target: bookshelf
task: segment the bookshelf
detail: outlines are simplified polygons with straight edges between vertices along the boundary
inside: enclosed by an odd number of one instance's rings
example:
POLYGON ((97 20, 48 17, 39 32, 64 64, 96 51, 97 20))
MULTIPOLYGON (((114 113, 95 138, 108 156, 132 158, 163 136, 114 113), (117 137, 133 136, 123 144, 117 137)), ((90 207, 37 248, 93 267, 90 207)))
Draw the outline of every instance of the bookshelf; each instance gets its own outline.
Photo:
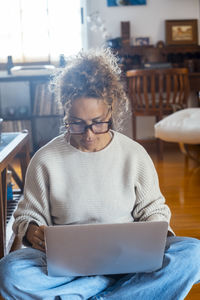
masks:
POLYGON ((48 86, 50 75, 23 75, 25 76, 17 75, 7 75, 6 72, 0 72, 0 117, 4 118, 3 127, 3 132, 14 132, 21 131, 25 129, 29 130, 30 140, 30 148, 33 153, 50 140, 59 134, 59 129, 62 124, 63 112, 59 110, 58 106, 55 100, 53 93, 49 91, 48 86))
POLYGON ((174 67, 187 67, 190 73, 196 72, 200 72, 200 45, 189 45, 183 46, 185 45, 165 46, 157 47, 152 45, 140 46, 134 46, 122 45, 122 47, 117 49, 112 49, 119 57, 121 66, 124 71, 132 69, 136 69, 143 68, 145 63, 170 63, 174 67))

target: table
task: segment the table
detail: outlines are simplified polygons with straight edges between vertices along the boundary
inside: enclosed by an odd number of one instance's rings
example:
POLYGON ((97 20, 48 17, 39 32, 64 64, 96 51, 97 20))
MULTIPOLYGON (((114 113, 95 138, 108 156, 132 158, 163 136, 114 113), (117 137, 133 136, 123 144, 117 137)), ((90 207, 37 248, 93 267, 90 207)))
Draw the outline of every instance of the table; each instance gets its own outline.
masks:
POLYGON ((13 233, 9 243, 6 246, 6 227, 7 205, 7 169, 11 170, 13 175, 14 179, 20 188, 21 192, 23 192, 23 188, 25 179, 25 174, 28 164, 30 160, 29 135, 27 131, 22 132, 8 133, 1 133, 0 154, 0 258, 6 255, 10 250, 15 237, 13 233), (22 181, 18 176, 15 171, 10 164, 11 164, 12 159, 16 157, 19 157, 21 170, 22 174, 22 181))

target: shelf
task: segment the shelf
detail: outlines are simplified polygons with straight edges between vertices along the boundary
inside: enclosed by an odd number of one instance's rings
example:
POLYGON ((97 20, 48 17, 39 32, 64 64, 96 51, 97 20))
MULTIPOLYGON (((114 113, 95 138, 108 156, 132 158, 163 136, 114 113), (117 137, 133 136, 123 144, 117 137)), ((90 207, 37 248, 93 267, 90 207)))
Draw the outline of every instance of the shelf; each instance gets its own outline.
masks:
POLYGON ((7 75, 6 72, 0 72, 1 96, 0 106, 1 110, 0 116, 5 120, 5 131, 11 132, 20 131, 20 132, 24 129, 28 130, 30 134, 30 145, 31 151, 35 152, 39 144, 43 144, 56 136, 59 132, 60 124, 63 117, 63 112, 59 108, 55 99, 54 94, 49 91, 48 85, 52 75, 42 74, 44 75, 31 75, 21 76, 7 75), (18 110, 21 107, 27 107, 26 115, 22 115, 18 114, 18 110), (6 114, 12 107, 16 112, 15 116, 13 115, 6 114), (46 130, 48 121, 48 127, 52 130, 46 130), (16 93, 18 97, 16 99, 16 93))
POLYGON ((61 118, 65 116, 63 115, 49 114, 51 115, 35 115, 23 117, 19 117, 13 118, 4 117, 3 115, 1 116, 5 122, 10 121, 27 121, 25 120, 30 121, 31 119, 38 118, 48 118, 50 117, 61 118))
POLYGON ((52 117, 55 118, 53 117, 57 118, 61 118, 65 116, 61 115, 49 114, 51 115, 34 115, 31 117, 32 119, 37 118, 47 118, 52 117))
POLYGON ((200 46, 198 45, 187 45, 185 46, 181 45, 177 45, 165 46, 161 48, 153 46, 154 45, 146 45, 144 46, 124 46, 120 48, 116 49, 112 48, 114 49, 112 50, 121 55, 131 54, 135 55, 134 54, 140 53, 142 54, 149 51, 151 52, 154 51, 158 51, 162 53, 167 53, 171 52, 174 53, 178 52, 183 53, 189 52, 193 53, 196 52, 200 52, 200 46))
POLYGON ((18 76, 3 74, 5 75, 1 75, 1 72, 0 75, 0 82, 6 82, 23 81, 38 81, 47 80, 47 81, 51 79, 51 75, 30 75, 24 76, 24 75, 22 76, 18 75, 18 76))
POLYGON ((170 63, 174 67, 181 67, 188 68, 190 72, 200 72, 200 45, 175 45, 169 46, 157 47, 150 45, 147 46, 128 46, 122 47, 118 49, 111 49, 120 57, 120 66, 125 75, 126 70, 134 69, 138 69, 143 68, 145 63, 170 63))
POLYGON ((22 117, 18 117, 12 118, 6 117, 2 115, 2 117, 5 122, 8 121, 20 121, 25 120, 29 121, 31 118, 31 116, 22 117))

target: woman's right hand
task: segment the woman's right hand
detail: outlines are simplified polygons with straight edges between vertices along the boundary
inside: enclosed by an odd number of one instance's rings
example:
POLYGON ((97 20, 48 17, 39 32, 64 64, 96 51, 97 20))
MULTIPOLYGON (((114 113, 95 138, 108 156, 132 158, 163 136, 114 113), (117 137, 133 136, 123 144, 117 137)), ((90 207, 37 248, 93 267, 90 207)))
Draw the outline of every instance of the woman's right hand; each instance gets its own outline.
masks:
POLYGON ((44 230, 45 226, 44 225, 40 226, 35 225, 30 223, 28 227, 26 235, 26 239, 31 243, 32 247, 41 251, 45 252, 45 247, 44 234, 44 230))

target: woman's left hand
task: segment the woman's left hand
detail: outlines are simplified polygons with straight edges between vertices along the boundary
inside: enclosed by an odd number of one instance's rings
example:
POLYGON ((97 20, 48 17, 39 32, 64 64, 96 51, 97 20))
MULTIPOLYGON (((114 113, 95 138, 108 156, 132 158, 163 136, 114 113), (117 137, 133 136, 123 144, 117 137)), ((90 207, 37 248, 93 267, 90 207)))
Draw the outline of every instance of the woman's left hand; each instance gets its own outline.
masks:
POLYGON ((43 226, 39 226, 32 224, 30 224, 28 230, 27 234, 27 238, 32 245, 33 248, 40 250, 44 252, 45 252, 45 248, 44 233, 44 228, 47 226, 41 225, 43 226))

